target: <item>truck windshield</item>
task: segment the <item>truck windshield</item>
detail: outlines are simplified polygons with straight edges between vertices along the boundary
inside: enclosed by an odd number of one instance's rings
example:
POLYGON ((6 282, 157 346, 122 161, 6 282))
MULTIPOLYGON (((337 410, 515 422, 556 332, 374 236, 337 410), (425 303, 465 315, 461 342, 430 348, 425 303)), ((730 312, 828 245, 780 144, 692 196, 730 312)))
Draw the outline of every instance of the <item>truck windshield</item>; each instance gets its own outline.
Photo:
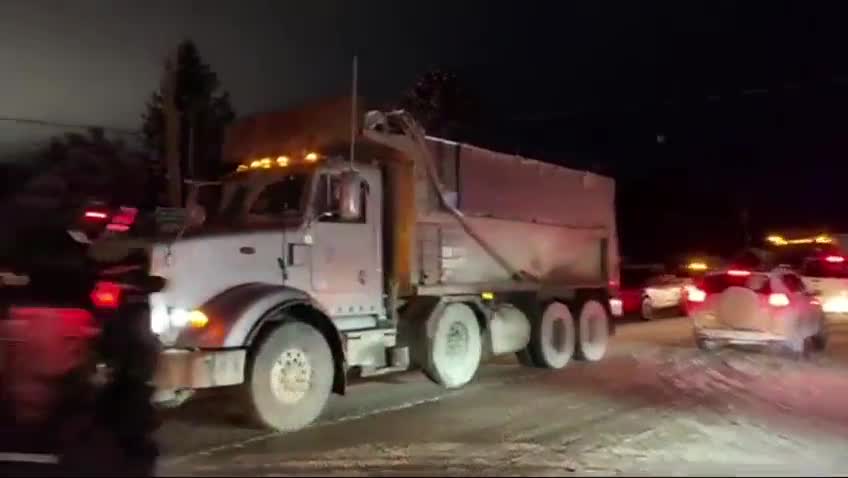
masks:
POLYGON ((230 223, 245 220, 249 223, 256 223, 273 222, 288 219, 297 219, 303 217, 309 174, 290 174, 289 175, 243 180, 226 185, 227 190, 219 214, 219 222, 230 223))

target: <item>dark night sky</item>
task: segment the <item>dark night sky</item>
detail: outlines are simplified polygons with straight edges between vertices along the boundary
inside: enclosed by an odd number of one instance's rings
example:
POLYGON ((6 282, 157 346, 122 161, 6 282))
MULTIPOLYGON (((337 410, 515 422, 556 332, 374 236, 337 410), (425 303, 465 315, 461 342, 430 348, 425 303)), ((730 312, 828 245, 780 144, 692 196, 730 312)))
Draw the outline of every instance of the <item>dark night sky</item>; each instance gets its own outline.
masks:
POLYGON ((376 99, 393 98, 422 71, 435 64, 456 68, 481 96, 489 114, 474 136, 489 145, 568 164, 597 167, 619 178, 622 234, 635 239, 634 230, 686 228, 688 239, 653 240, 642 248, 637 239, 625 240, 625 248, 650 255, 665 247, 733 246, 740 236, 737 211, 743 202, 751 211, 753 229, 803 221, 847 226, 838 199, 846 173, 848 90, 848 33, 842 12, 826 11, 797 3, 765 2, 697 2, 426 1, 262 1, 0 0, 0 115, 136 129, 145 100, 158 81, 162 56, 183 37, 193 38, 231 92, 239 114, 286 107, 313 97, 347 91, 351 55, 359 54, 362 93, 376 99), (776 191, 791 186, 801 191, 796 198, 776 191), (657 144, 658 133, 666 135, 667 143, 657 144), (733 231, 717 238, 715 230, 733 231))

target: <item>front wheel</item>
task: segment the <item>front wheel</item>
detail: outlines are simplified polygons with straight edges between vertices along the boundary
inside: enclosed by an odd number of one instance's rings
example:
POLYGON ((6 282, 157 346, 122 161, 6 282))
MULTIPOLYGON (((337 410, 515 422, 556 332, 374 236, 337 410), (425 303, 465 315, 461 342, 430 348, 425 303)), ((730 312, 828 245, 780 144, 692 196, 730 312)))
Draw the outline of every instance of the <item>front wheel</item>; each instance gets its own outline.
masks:
POLYGON ((301 322, 287 322, 273 330, 260 345, 248 367, 249 380, 245 385, 248 402, 251 406, 255 420, 263 426, 282 431, 294 431, 309 425, 321 415, 328 401, 332 390, 334 367, 331 349, 322 334, 312 326, 301 322))
POLYGON ((477 372, 482 358, 482 341, 480 327, 473 310, 468 305, 461 303, 450 303, 445 306, 441 313, 435 319, 432 335, 428 341, 428 359, 423 368, 426 375, 432 380, 445 388, 450 389, 462 387, 473 379, 477 372))

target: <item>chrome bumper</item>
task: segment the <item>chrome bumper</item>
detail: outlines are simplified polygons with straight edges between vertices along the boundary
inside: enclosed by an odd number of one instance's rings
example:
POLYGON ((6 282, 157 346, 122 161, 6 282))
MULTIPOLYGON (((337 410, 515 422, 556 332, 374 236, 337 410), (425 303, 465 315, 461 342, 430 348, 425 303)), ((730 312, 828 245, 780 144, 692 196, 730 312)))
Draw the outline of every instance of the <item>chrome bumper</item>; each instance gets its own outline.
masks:
POLYGON ((237 385, 243 383, 245 365, 246 351, 242 349, 230 350, 200 350, 166 349, 161 353, 154 384, 157 389, 164 390, 195 389, 237 385))

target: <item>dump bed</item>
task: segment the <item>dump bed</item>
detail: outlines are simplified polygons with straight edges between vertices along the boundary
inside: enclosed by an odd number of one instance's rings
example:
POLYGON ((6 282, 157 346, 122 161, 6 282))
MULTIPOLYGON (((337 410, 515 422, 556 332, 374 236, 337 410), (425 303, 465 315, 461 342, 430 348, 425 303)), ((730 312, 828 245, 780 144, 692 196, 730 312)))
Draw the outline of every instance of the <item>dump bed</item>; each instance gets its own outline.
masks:
MULTIPOLYGON (((389 204, 386 217, 391 246, 389 271, 401 286, 401 293, 413 292, 406 287, 411 286, 421 293, 455 290, 514 288, 515 275, 531 276, 547 284, 570 287, 579 286, 601 287, 618 278, 618 249, 614 208, 615 185, 611 178, 436 138, 425 139, 439 176, 445 187, 445 199, 467 218, 460 222, 441 202, 440 193, 428 178, 425 158, 406 158, 409 162, 396 160, 408 154, 366 135, 357 142, 357 159, 382 159, 384 164, 412 164, 415 172, 414 187, 405 174, 386 175, 399 181, 387 188, 395 191, 385 197, 389 204), (406 195, 414 188, 416 217, 414 225, 409 223, 405 207, 414 200, 406 195)), ((316 103, 284 112, 264 114, 242 120, 229 129, 223 158, 234 163, 283 151, 320 151, 329 156, 336 154, 346 156, 349 149, 351 98, 340 98, 316 103)), ((521 284, 536 288, 534 279, 521 284)), ((358 101, 362 117, 364 101, 358 101)))
MULTIPOLYGON (((605 286, 608 280, 617 278, 618 252, 614 207, 615 184, 611 178, 471 146, 429 137, 427 141, 448 201, 461 212, 474 232, 516 270, 539 279, 544 284, 560 286, 605 286)), ((489 254, 441 204, 437 188, 429 181, 424 167, 416 167, 416 205, 418 210, 415 279, 420 288, 464 288, 470 285, 491 286, 511 281, 511 273, 489 254)))

